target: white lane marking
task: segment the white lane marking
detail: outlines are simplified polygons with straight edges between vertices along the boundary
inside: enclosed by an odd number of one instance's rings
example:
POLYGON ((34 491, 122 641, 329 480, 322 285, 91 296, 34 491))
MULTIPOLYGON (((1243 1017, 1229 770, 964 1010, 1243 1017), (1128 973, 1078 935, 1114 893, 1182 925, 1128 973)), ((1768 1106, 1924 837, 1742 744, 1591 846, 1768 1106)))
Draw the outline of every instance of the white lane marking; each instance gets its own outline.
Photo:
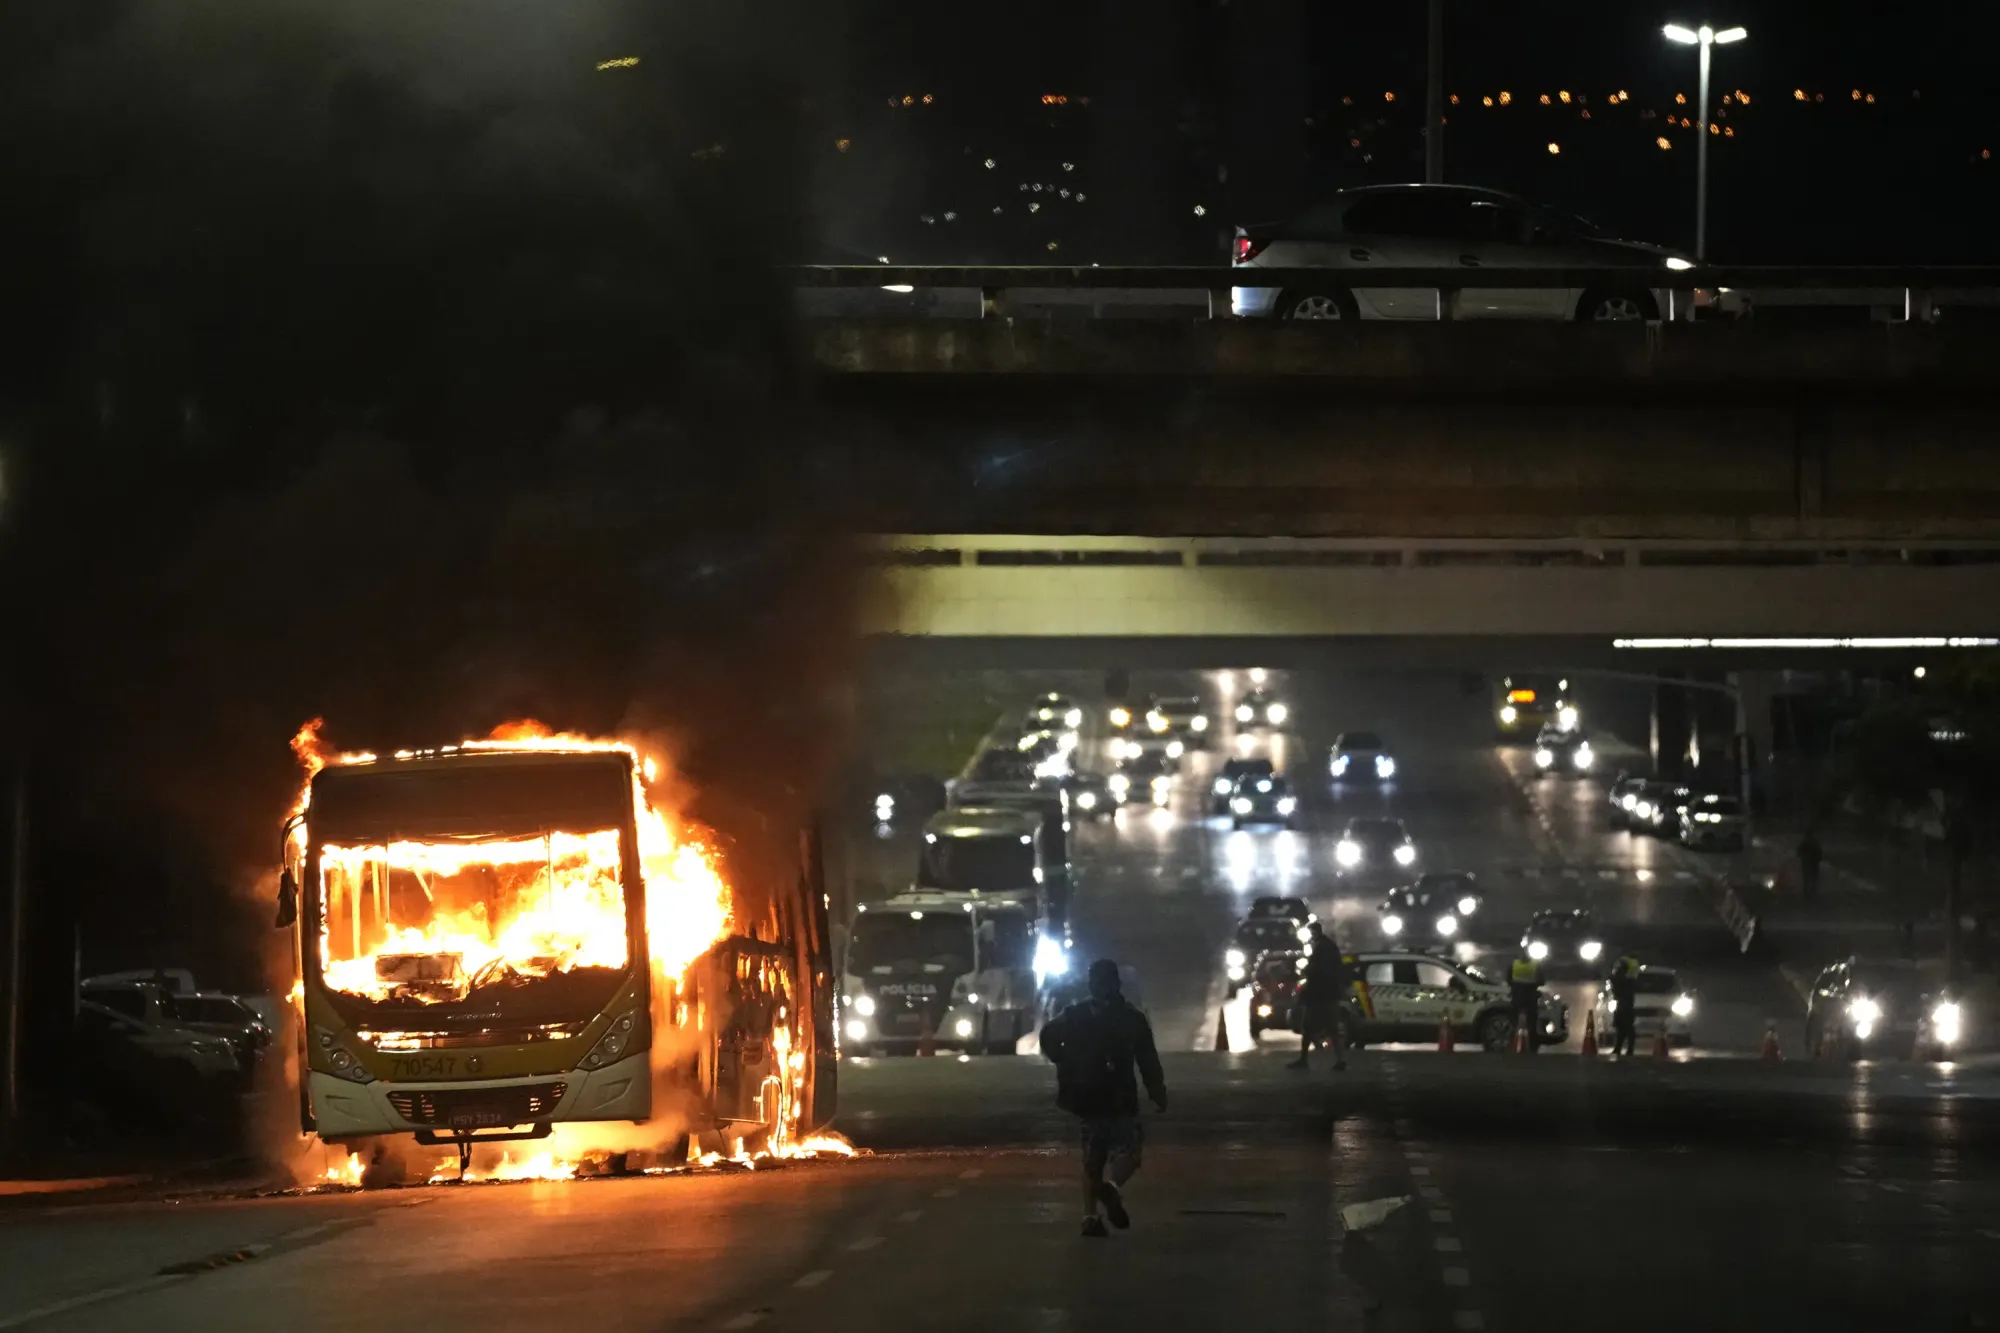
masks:
POLYGON ((306 1239, 323 1232, 329 1229, 334 1223, 328 1222, 298 1228, 280 1235, 275 1240, 279 1243, 287 1243, 306 1239))
POLYGON ((1443 1199, 1443 1194, 1441 1189, 1435 1186, 1427 1185, 1418 1186, 1418 1194, 1430 1203, 1441 1203, 1443 1199))
POLYGON ((959 1178, 968 1180, 976 1178, 982 1174, 982 1169, 974 1167, 966 1169, 959 1174, 959 1178))
POLYGON ((830 1278, 832 1274, 831 1270, 821 1269, 805 1273, 792 1284, 795 1288, 807 1288, 816 1287, 830 1278))
POLYGON ((55 1302, 0 1318, 0 1329, 16 1328, 41 1321, 55 1315, 137 1294, 163 1286, 187 1280, 190 1275, 160 1276, 156 1275, 55 1302))
POLYGON ((1604 869, 1598 871, 1598 878, 1603 881, 1611 881, 1617 879, 1617 874, 1616 870, 1604 869))
POLYGON ((911 1209, 898 1214, 897 1221, 904 1223, 913 1222, 922 1216, 922 1210, 918 1209, 911 1209))
POLYGON ((1896 1193, 1899 1194, 1905 1192, 1905 1187, 1899 1183, 1883 1181, 1884 1182, 1876 1182, 1879 1188, 1886 1192, 1896 1193))
POLYGON ((949 1198, 954 1197, 958 1194, 958 1190, 953 1187, 942 1187, 933 1192, 933 1197, 938 1198, 949 1198))
POLYGON ((1675 872, 1675 879, 1681 881, 1693 881, 1696 877, 1692 871, 1685 870, 1679 870, 1675 872))
POLYGON ((1457 1253, 1462 1251, 1462 1244, 1458 1238, 1450 1236, 1440 1236, 1435 1239, 1435 1248, 1440 1252, 1457 1253))
POLYGON ((1449 1209, 1439 1208, 1430 1209, 1430 1220, 1435 1223, 1448 1224, 1453 1221, 1453 1215, 1449 1209))
POLYGON ((1982 1229, 1980 1233, 1984 1238, 1996 1241, 2000 1241, 2000 1230, 1990 1229, 1982 1229))
POLYGON ((720 1327, 726 1330, 746 1329, 754 1326, 763 1320, 764 1314, 758 1311, 749 1311, 737 1315, 724 1322, 720 1327))
POLYGON ((1459 1267, 1447 1267, 1442 1270, 1443 1281, 1447 1286, 1464 1288, 1470 1286, 1470 1275, 1469 1270, 1459 1267))
POLYGON ((1394 1128, 1397 1133, 1402 1134, 1410 1133, 1413 1129, 1413 1122, 1407 1119, 1398 1119, 1394 1121, 1394 1128))
POLYGON ((853 1242, 847 1246, 848 1250, 857 1252, 869 1250, 878 1246, 884 1241, 882 1236, 866 1236, 853 1242))
POLYGON ((1461 1330, 1482 1330, 1486 1327, 1482 1312, 1471 1309, 1454 1311, 1453 1320, 1453 1328, 1461 1330))
POLYGON ((1422 1165, 1412 1165, 1408 1168, 1412 1176, 1428 1176, 1430 1173, 1429 1167, 1422 1165))

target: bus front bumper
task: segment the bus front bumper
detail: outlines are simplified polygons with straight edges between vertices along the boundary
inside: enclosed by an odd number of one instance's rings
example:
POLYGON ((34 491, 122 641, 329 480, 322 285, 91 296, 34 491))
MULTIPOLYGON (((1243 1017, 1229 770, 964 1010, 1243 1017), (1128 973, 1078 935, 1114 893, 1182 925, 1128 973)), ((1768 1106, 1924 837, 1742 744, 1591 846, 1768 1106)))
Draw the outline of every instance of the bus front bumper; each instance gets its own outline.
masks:
POLYGON ((447 1135, 457 1128, 497 1131, 544 1122, 642 1120, 651 1116, 651 1079, 649 1053, 642 1051, 599 1069, 506 1079, 356 1083, 314 1070, 308 1073, 308 1088, 318 1136, 325 1140, 429 1130, 447 1135), (430 1121, 407 1118, 391 1099, 406 1100, 406 1095, 439 1094, 440 1117, 430 1121), (547 1096, 558 1083, 564 1089, 552 1106, 527 1113, 527 1097, 537 1088, 547 1096), (518 1115, 528 1116, 510 1124, 472 1122, 518 1115), (464 1123, 451 1123, 453 1112, 462 1112, 464 1123))

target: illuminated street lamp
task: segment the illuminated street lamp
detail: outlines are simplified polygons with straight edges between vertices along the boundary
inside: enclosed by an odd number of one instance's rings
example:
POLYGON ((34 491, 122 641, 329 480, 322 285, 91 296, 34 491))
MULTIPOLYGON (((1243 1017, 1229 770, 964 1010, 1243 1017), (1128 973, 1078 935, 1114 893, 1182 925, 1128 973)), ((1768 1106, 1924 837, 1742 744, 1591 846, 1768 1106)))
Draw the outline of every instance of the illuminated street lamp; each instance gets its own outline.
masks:
POLYGON ((1662 29, 1667 39, 1678 44, 1698 46, 1699 50, 1697 185, 1697 212, 1695 252, 1697 260, 1706 260, 1706 223, 1708 179, 1709 99, 1712 46, 1736 43, 1747 36, 1747 30, 1739 26, 1718 32, 1706 25, 1694 30, 1680 25, 1669 24, 1662 29))

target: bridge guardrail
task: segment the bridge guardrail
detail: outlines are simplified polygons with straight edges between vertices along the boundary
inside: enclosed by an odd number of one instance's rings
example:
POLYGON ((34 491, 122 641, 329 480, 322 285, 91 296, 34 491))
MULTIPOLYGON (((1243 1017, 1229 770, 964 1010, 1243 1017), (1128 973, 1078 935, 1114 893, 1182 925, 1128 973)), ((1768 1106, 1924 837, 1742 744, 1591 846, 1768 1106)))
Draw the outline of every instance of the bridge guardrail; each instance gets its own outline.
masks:
POLYGON ((1851 305, 1901 307, 1901 318, 1921 321, 1933 318, 1939 306, 2000 306, 2000 266, 1696 266, 1677 270, 1663 265, 1572 268, 1469 266, 1353 268, 1302 268, 1195 266, 984 266, 888 265, 802 265, 783 271, 797 289, 872 288, 901 292, 952 290, 979 292, 981 316, 1002 312, 1010 294, 1029 292, 1205 295, 1209 317, 1229 315, 1232 289, 1336 285, 1351 289, 1412 288, 1438 291, 1441 318, 1450 318, 1453 301, 1461 292, 1473 290, 1628 287, 1679 292, 1736 292, 1778 305, 1851 305))

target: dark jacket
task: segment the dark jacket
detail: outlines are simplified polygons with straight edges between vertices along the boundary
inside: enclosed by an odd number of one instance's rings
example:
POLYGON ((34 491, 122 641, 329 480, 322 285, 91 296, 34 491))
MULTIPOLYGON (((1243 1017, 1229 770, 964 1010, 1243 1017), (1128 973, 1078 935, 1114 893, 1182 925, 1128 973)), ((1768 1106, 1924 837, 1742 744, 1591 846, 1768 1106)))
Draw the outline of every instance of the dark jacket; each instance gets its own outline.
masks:
POLYGON ((1336 1008, 1349 993, 1352 983, 1352 974, 1337 946, 1329 942, 1314 948, 1308 956, 1303 974, 1301 999, 1305 1007, 1322 1012, 1336 1008))
POLYGON ((1059 1108, 1087 1117, 1133 1115, 1139 1112, 1135 1068, 1154 1104, 1164 1106, 1166 1096, 1163 1075, 1150 1025, 1144 1014, 1119 997, 1085 1000, 1070 1006, 1044 1026, 1039 1041, 1041 1052, 1057 1066, 1059 1108))

